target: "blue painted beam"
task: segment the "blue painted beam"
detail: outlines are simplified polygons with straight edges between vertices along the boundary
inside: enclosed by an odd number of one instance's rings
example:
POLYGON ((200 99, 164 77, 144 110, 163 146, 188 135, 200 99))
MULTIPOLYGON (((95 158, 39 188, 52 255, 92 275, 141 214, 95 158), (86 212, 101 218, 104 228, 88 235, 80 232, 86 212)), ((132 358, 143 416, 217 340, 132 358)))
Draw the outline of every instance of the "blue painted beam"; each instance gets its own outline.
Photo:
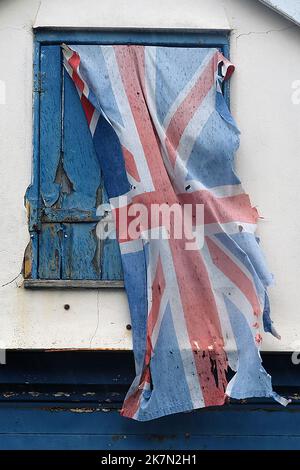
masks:
POLYGON ((145 423, 139 423, 120 417, 117 411, 107 412, 105 408, 99 409, 90 407, 82 408, 79 403, 68 410, 63 408, 59 409, 46 403, 42 403, 37 406, 0 406, 0 449, 79 449, 84 450, 93 449, 124 450, 135 449, 152 450, 219 449, 231 450, 244 449, 300 449, 300 409, 292 413, 287 411, 277 413, 261 410, 207 411, 176 415, 145 423))
POLYGON ((255 400, 230 403, 222 407, 207 408, 190 413, 183 413, 143 423, 138 422, 121 417, 118 412, 121 406, 126 390, 134 375, 134 363, 132 353, 91 351, 79 352, 7 351, 7 364, 1 369, 0 382, 0 449, 106 449, 110 450, 143 449, 175 449, 300 449, 300 420, 299 375, 297 366, 292 364, 290 354, 264 354, 263 358, 268 364, 274 378, 274 386, 280 385, 282 390, 292 389, 296 396, 292 404, 285 408, 273 401, 255 400))
POLYGON ((60 44, 64 42, 72 44, 142 44, 183 46, 200 47, 215 47, 222 46, 228 43, 229 33, 221 31, 194 32, 188 31, 165 31, 161 32, 153 31, 145 31, 123 30, 116 31, 72 30, 71 29, 62 31, 42 28, 42 29, 37 28, 35 31, 35 40, 44 44, 60 44))

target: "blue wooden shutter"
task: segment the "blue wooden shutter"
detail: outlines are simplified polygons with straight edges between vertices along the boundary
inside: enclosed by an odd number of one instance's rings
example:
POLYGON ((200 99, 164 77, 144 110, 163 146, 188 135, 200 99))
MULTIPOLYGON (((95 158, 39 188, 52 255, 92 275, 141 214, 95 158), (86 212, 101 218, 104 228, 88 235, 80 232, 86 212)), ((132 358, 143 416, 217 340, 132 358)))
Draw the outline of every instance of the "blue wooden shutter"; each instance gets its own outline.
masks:
MULTIPOLYGON (((38 277, 42 279, 52 279, 119 280, 123 278, 118 244, 116 240, 99 240, 96 235, 96 226, 100 219, 96 214, 97 205, 107 201, 102 182, 100 166, 77 91, 72 81, 63 68, 61 49, 59 45, 42 45, 40 56, 40 73, 42 86, 40 96, 40 166, 39 177, 40 199, 40 213, 38 243, 38 277)), ((103 131, 104 148, 109 148, 110 143, 104 140, 108 138, 103 131)))

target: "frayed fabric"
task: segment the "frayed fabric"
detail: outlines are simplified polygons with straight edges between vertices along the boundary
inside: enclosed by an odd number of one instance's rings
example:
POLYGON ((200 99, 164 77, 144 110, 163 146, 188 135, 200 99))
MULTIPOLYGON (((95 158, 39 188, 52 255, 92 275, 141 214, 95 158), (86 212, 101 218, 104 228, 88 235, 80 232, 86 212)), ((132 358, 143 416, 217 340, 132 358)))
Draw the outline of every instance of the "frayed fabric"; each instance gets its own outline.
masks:
POLYGON ((226 394, 234 398, 272 397, 285 406, 288 402, 273 391, 270 377, 263 368, 259 354, 263 328, 279 338, 271 320, 267 289, 273 279, 268 270, 255 233, 258 216, 233 169, 235 153, 239 146, 240 133, 223 96, 223 82, 232 76, 235 67, 217 49, 121 45, 112 46, 64 45, 63 50, 65 67, 77 88, 99 161, 116 226, 123 266, 125 287, 130 309, 136 370, 136 377, 125 399, 121 415, 143 421, 174 413, 223 404, 226 394), (174 236, 175 223, 172 217, 168 221, 147 216, 154 206, 175 209, 183 221, 187 204, 192 228, 192 238, 185 233, 179 238, 174 236), (228 367, 237 373, 227 385, 226 372, 228 367), (134 236, 130 231, 132 221, 135 228, 134 236), (194 243, 192 250, 187 247, 192 239, 194 243), (197 238, 198 230, 203 235, 197 238))

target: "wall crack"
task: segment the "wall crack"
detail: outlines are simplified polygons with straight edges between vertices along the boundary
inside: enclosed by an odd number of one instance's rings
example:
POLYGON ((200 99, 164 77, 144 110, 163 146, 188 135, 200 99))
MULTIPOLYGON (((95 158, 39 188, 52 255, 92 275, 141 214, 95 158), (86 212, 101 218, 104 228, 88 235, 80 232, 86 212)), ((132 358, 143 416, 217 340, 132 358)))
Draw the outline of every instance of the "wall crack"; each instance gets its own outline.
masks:
POLYGON ((100 317, 100 292, 98 289, 97 294, 97 320, 96 327, 93 334, 92 335, 90 341, 90 350, 92 347, 92 343, 97 333, 99 327, 100 317))
POLYGON ((291 26, 279 29, 271 29, 264 31, 250 31, 245 33, 241 33, 235 37, 236 41, 241 37, 245 36, 256 35, 266 35, 277 32, 281 32, 296 28, 298 26, 294 25, 291 25, 291 26))

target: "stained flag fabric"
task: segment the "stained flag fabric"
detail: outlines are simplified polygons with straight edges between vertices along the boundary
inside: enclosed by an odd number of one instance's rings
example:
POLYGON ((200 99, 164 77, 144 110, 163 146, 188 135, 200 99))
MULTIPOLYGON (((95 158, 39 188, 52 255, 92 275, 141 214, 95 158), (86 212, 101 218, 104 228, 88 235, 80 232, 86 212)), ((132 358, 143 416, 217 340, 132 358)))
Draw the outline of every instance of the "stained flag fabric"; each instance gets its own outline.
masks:
POLYGON ((273 391, 270 377, 262 366, 259 350, 262 328, 278 337, 271 320, 267 289, 272 280, 255 234, 258 216, 233 169, 234 156, 239 144, 239 132, 222 93, 223 83, 234 72, 234 66, 216 48, 193 48, 127 45, 63 45, 64 64, 78 91, 104 176, 104 182, 115 218, 133 330, 133 342, 136 370, 136 377, 128 392, 121 412, 123 416, 143 421, 208 406, 222 405, 227 398, 272 397, 284 405, 288 402, 273 391), (169 225, 160 217, 148 217, 148 210, 163 207, 176 207, 182 222, 185 206, 191 207, 190 218, 192 228, 201 228, 203 232, 201 243, 196 239, 193 249, 187 249, 187 233, 178 238, 174 236, 175 215, 169 219, 169 225), (103 142, 103 133, 114 136, 119 145, 107 149, 103 142), (139 223, 135 223, 135 236, 128 229, 138 212, 139 223), (203 207, 202 220, 196 222, 197 207, 203 207), (228 368, 236 373, 228 384, 228 368))

